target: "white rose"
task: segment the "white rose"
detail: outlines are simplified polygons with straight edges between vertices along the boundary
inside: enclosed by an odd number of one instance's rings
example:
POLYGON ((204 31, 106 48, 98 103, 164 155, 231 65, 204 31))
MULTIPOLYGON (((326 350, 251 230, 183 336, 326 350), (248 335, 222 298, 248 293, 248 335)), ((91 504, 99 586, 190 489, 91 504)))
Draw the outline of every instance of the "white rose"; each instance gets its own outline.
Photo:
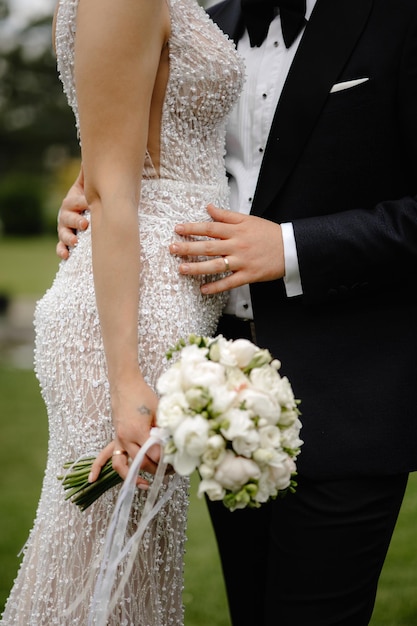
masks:
POLYGON ((214 361, 221 363, 224 367, 236 367, 237 363, 236 358, 231 348, 232 344, 232 341, 226 340, 223 336, 219 335, 215 342, 210 346, 210 358, 214 361))
POLYGON ((199 415, 188 417, 180 423, 173 434, 173 440, 177 448, 181 453, 184 449, 189 453, 195 456, 200 456, 205 450, 207 446, 208 434, 209 426, 208 421, 199 415))
POLYGON ((297 428, 291 428, 285 429, 281 432, 281 444, 283 448, 291 450, 297 450, 304 442, 298 437, 299 431, 297 428))
POLYGON ((253 454, 252 457, 260 466, 265 467, 266 465, 277 466, 281 464, 286 460, 288 455, 280 449, 270 448, 263 448, 259 447, 253 454))
POLYGON ((283 461, 276 466, 269 466, 263 471, 258 483, 258 491, 255 496, 254 499, 259 502, 265 502, 272 496, 277 495, 278 491, 281 491, 289 487, 291 481, 291 477, 295 470, 295 464, 290 458, 286 457, 283 461))
POLYGON ((156 416, 157 425, 163 428, 165 428, 172 432, 176 429, 181 422, 186 418, 188 406, 186 399, 183 393, 178 391, 162 397, 158 404, 156 416))
POLYGON ((158 380, 156 385, 158 393, 162 395, 167 394, 173 393, 181 388, 181 372, 180 363, 177 362, 173 365, 160 376, 158 380))
POLYGON ((215 471, 214 467, 210 467, 210 466, 203 463, 199 465, 198 470, 199 473, 202 479, 207 480, 213 478, 215 471))
POLYGON ((215 501, 222 500, 226 494, 225 490, 216 480, 210 479, 200 481, 197 494, 201 498, 205 492, 211 501, 215 501))
POLYGON ((278 399, 277 396, 281 389, 281 378, 276 369, 267 365, 266 365, 252 369, 249 375, 250 380, 253 386, 260 391, 267 393, 278 399))
POLYGON ((281 414, 279 420, 279 424, 285 426, 291 426, 297 423, 299 414, 297 410, 295 409, 290 409, 284 408, 281 410, 281 414))
POLYGON ((254 429, 247 431, 241 435, 234 437, 232 442, 232 446, 236 453, 239 455, 250 458, 253 452, 258 448, 259 444, 259 436, 258 432, 254 429))
POLYGON ((260 349, 248 340, 244 339, 237 339, 230 344, 230 351, 234 356, 236 363, 239 368, 243 369, 248 366, 257 351, 260 349))
POLYGON ((278 448, 281 443, 281 434, 280 429, 273 425, 270 425, 259 428, 259 432, 260 442, 260 446, 264 448, 278 448))
POLYGON ((202 459, 203 463, 212 468, 218 465, 221 461, 225 453, 226 443, 222 436, 218 435, 214 435, 209 437, 207 443, 207 448, 202 455, 202 459))
POLYGON ((188 404, 191 409, 196 412, 201 412, 208 404, 210 400, 210 394, 207 388, 201 387, 192 387, 185 392, 185 397, 188 404))
POLYGON ((238 401, 245 402, 245 408, 250 411, 253 415, 264 419, 267 423, 276 424, 279 420, 281 409, 279 405, 270 394, 254 389, 248 388, 240 391, 238 395, 238 401))
POLYGON ((177 450, 175 456, 174 467, 177 472, 182 475, 189 475, 198 465, 202 454, 206 448, 207 444, 209 424, 203 417, 198 415, 186 418, 177 428, 173 434, 173 440, 177 450))
POLYGON ((296 464, 292 458, 289 457, 288 456, 284 462, 286 465, 288 469, 292 476, 296 471, 296 464))
POLYGON ((200 461, 199 457, 188 454, 186 450, 181 451, 183 452, 176 451, 175 453, 166 456, 166 462, 170 464, 179 475, 183 476, 189 476, 198 466, 200 461))
POLYGON ((269 477, 272 483, 273 483, 277 490, 281 490, 285 489, 290 485, 291 475, 295 469, 295 465, 292 460, 287 457, 282 463, 273 466, 269 466, 268 471, 269 477))
POLYGON ((235 456, 234 452, 227 451, 222 461, 218 467, 215 474, 215 478, 225 489, 229 489, 232 491, 237 491, 251 479, 258 479, 261 473, 259 468, 256 463, 249 459, 235 456))
POLYGON ((258 484, 258 490, 254 496, 254 500, 260 503, 264 503, 268 501, 270 497, 276 495, 277 491, 272 482, 267 471, 264 471, 259 479, 258 484))
POLYGON ((274 393, 277 399, 281 405, 289 409, 293 409, 296 405, 294 394, 290 383, 287 377, 280 378, 279 385, 274 389, 274 393))
POLYGON ((233 389, 229 389, 227 385, 217 385, 210 388, 211 395, 211 412, 219 415, 223 414, 232 406, 235 401, 237 394, 233 389))
POLYGON ((254 429, 254 424, 250 418, 250 412, 236 408, 232 408, 224 414, 223 419, 227 424, 227 426, 221 428, 221 433, 229 440, 233 440, 235 437, 244 435, 248 431, 254 429))

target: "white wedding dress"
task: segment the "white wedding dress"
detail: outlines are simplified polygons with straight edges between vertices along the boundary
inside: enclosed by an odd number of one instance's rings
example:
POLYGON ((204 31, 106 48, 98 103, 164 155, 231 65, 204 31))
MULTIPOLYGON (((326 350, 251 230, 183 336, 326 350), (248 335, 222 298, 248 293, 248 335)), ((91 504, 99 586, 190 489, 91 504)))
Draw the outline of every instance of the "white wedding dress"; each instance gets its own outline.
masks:
MULTIPOLYGON (((24 557, 0 622, 1 626, 86 626, 101 551, 119 487, 110 490, 84 512, 65 500, 65 493, 57 476, 62 473, 62 462, 96 452, 113 438, 106 368, 92 276, 90 229, 79 234, 79 242, 67 261, 62 261, 52 286, 38 303, 35 315, 36 342, 35 367, 48 413, 50 433, 47 467, 35 522, 24 550, 24 557)), ((138 316, 139 360, 146 379, 153 387, 166 364, 165 353, 178 339, 192 332, 212 335, 225 302, 224 296, 204 297, 199 293, 200 280, 178 275, 178 259, 169 254, 168 247, 174 238, 173 227, 177 222, 207 220, 206 206, 210 201, 222 207, 228 207, 228 193, 224 165, 224 134, 227 115, 239 95, 243 79, 243 68, 232 44, 210 20, 195 0, 169 0, 172 28, 169 44, 170 71, 161 123, 161 141, 160 170, 156 173, 148 157, 144 171, 138 215, 141 245, 140 306, 138 316)), ((149 526, 141 543, 135 564, 121 598, 108 621, 108 626, 154 626, 183 625, 183 558, 188 500, 188 479, 182 479, 172 497, 149 526)), ((77 104, 73 77, 74 43, 78 0, 59 0, 56 40, 59 74, 78 125, 77 104)), ((138 492, 134 502, 129 532, 134 531, 146 498, 146 492, 138 492)))

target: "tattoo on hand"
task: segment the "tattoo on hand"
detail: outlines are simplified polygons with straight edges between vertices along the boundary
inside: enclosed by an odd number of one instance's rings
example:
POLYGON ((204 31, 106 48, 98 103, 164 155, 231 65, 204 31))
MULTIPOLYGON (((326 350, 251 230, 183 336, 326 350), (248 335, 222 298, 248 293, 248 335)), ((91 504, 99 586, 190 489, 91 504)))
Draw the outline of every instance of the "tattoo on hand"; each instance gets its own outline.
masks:
POLYGON ((138 407, 138 412, 142 415, 150 416, 151 414, 151 410, 145 405, 140 405, 142 406, 138 407))

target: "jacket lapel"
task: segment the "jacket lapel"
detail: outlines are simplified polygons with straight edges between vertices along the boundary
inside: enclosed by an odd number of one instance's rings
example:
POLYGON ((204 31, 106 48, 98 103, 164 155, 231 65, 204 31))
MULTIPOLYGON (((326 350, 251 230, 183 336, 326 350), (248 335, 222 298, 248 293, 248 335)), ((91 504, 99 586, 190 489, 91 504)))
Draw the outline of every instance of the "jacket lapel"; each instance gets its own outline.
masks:
POLYGON ((288 178, 313 128, 332 86, 335 82, 363 30, 372 6, 373 0, 318 0, 306 28, 290 70, 275 113, 264 156, 251 212, 256 215, 261 215, 266 211, 288 178))

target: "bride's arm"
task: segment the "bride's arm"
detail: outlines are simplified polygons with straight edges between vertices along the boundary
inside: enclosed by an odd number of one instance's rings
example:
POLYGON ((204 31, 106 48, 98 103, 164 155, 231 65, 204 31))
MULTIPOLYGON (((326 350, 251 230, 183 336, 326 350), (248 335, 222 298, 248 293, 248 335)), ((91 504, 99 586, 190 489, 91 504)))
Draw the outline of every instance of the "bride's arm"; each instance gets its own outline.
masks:
MULTIPOLYGON (((162 49, 169 35, 169 17, 165 0, 80 0, 78 8, 75 57, 75 77, 79 110, 85 192, 91 215, 94 283, 109 377, 113 420, 117 434, 115 446, 125 450, 133 458, 146 439, 155 413, 157 398, 143 379, 138 363, 138 343, 137 330, 140 262, 139 255, 138 210, 141 177, 148 138, 148 129, 151 101, 162 49)), ((114 466, 124 478, 128 469, 126 458, 122 455, 114 458, 114 466)), ((148 460, 146 469, 154 471, 156 465, 148 460)), ((154 450, 152 454, 154 462, 158 460, 160 451, 154 450)))

